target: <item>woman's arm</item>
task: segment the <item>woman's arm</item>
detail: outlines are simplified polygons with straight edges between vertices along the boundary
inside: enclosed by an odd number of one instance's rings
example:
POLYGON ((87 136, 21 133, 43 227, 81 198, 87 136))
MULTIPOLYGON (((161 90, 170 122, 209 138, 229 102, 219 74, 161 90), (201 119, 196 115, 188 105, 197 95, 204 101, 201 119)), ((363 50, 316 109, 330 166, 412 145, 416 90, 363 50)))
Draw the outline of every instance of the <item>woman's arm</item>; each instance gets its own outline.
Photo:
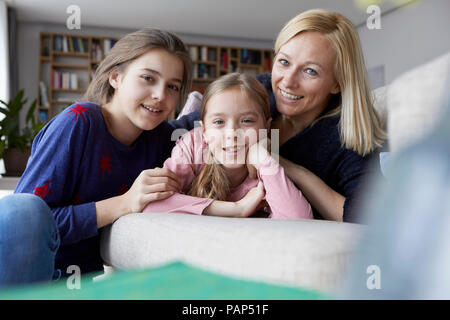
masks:
POLYGON ((295 164, 288 160, 287 160, 280 156, 279 161, 289 178, 295 183, 312 205, 321 215, 324 219, 338 221, 343 221, 343 210, 345 199, 342 195, 336 192, 318 177, 310 171, 303 167, 295 164))

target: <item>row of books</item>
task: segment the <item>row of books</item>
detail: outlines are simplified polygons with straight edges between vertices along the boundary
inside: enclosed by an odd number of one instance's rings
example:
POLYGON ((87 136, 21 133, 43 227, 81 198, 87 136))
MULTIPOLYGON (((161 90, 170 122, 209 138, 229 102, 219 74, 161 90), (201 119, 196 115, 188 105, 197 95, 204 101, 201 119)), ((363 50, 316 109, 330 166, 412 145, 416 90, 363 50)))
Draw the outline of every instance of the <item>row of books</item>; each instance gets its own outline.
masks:
POLYGON ((201 78, 205 79, 216 78, 217 76, 216 71, 216 67, 214 66, 203 64, 197 64, 199 65, 194 65, 193 70, 193 77, 194 79, 201 78))
POLYGON ((53 50, 56 51, 68 52, 83 53, 87 53, 88 51, 88 40, 84 38, 68 36, 54 36, 53 41, 54 41, 53 46, 53 50))
POLYGON ((260 64, 261 62, 261 51, 254 50, 242 49, 241 52, 241 57, 240 61, 241 63, 250 64, 260 64))
POLYGON ((92 43, 91 52, 91 59, 95 61, 101 61, 103 56, 101 47, 100 43, 96 42, 94 42, 92 43))
POLYGON ((105 55, 110 51, 117 41, 112 39, 104 39, 103 42, 103 52, 100 41, 94 41, 92 42, 91 55, 91 59, 95 61, 101 61, 104 55, 105 55))
POLYGON ((104 39, 104 53, 105 55, 110 51, 117 41, 112 39, 104 39))
POLYGON ((210 61, 214 62, 217 61, 217 50, 213 48, 209 48, 206 46, 199 46, 201 47, 195 46, 190 46, 189 48, 190 56, 193 62, 194 61, 199 61, 197 60, 206 61, 210 61))
POLYGON ((53 88, 58 89, 78 89, 78 81, 77 74, 68 72, 63 72, 55 70, 52 70, 52 80, 53 88))

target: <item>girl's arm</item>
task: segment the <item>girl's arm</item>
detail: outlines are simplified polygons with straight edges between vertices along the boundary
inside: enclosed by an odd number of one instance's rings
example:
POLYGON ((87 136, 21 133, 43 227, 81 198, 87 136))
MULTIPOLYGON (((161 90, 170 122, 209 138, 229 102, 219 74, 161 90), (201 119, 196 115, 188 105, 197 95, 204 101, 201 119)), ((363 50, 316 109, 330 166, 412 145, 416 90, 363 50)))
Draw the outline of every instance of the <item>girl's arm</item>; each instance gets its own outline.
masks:
POLYGON ((143 212, 158 212, 181 213, 228 217, 247 217, 253 214, 265 195, 263 184, 259 181, 258 185, 250 190, 245 197, 240 200, 235 202, 214 200, 205 198, 195 197, 178 193, 175 193, 167 199, 158 201, 151 202, 145 207, 143 212))
POLYGON ((251 146, 248 153, 248 161, 257 169, 257 173, 260 179, 264 184, 266 192, 266 200, 270 206, 271 212, 270 218, 293 219, 313 219, 312 209, 309 203, 305 198, 300 190, 298 190, 292 182, 286 175, 283 168, 275 159, 271 157, 266 148, 268 142, 263 140, 251 146))
POLYGON ((150 203, 144 208, 143 212, 162 212, 185 213, 190 214, 235 217, 244 217, 252 214, 264 196, 264 190, 262 184, 257 187, 250 190, 244 198, 236 202, 221 201, 190 196, 180 193, 187 192, 193 179, 200 169, 204 161, 205 154, 202 153, 205 148, 202 137, 201 130, 195 129, 184 135, 178 140, 170 158, 165 161, 164 168, 173 172, 178 180, 180 187, 179 191, 163 200, 155 201, 150 203))
POLYGON ((343 221, 343 209, 346 198, 332 189, 318 177, 307 169, 281 157, 279 157, 280 161, 280 165, 284 168, 287 175, 300 188, 311 203, 322 216, 324 219, 338 221, 343 221))
POLYGON ((129 190, 123 195, 96 202, 95 204, 97 219, 97 224, 98 228, 108 225, 124 215, 135 212, 141 212, 145 206, 156 201, 166 199, 179 190, 176 174, 167 169, 156 168, 142 171, 129 190))

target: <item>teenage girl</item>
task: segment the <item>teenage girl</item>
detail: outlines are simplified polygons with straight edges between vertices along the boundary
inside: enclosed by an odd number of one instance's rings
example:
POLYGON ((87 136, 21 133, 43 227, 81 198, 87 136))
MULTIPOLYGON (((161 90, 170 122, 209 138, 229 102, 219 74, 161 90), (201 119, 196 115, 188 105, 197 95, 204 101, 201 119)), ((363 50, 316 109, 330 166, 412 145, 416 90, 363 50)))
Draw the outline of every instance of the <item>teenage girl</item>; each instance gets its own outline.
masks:
POLYGON ((144 29, 128 35, 119 40, 100 64, 82 102, 72 105, 53 118, 35 138, 27 167, 15 190, 16 194, 0 199, 0 285, 5 285, 50 280, 65 272, 69 265, 77 265, 83 273, 104 270, 99 250, 99 229, 111 223, 120 217, 132 212, 140 212, 149 202, 167 198, 180 188, 176 175, 166 169, 159 169, 175 144, 170 141, 173 128, 165 120, 177 105, 183 105, 190 88, 191 76, 191 63, 187 47, 177 36, 168 32, 152 29, 144 29))
POLYGON ((249 217, 266 202, 270 218, 312 218, 311 206, 296 187, 286 176, 283 169, 263 145, 268 143, 266 139, 259 139, 260 130, 269 129, 271 121, 267 91, 255 78, 245 74, 233 73, 221 77, 208 87, 203 98, 201 108, 201 126, 190 131, 178 140, 170 158, 165 161, 163 166, 176 174, 182 191, 166 199, 149 203, 143 212, 172 212, 233 217, 249 217), (253 165, 257 172, 257 180, 248 176, 248 165, 253 165))

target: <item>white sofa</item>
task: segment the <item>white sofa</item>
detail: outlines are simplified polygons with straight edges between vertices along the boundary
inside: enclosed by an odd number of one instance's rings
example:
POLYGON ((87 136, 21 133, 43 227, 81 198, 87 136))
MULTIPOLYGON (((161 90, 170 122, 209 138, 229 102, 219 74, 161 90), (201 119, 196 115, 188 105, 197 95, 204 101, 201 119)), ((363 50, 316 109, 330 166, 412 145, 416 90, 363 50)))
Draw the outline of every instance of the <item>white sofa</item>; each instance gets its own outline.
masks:
MULTIPOLYGON (((341 289, 354 252, 358 249, 358 243, 365 229, 363 225, 316 220, 312 221, 302 220, 281 221, 258 218, 224 218, 178 214, 157 213, 147 214, 136 213, 122 217, 101 232, 101 253, 105 262, 114 268, 121 269, 131 269, 153 267, 175 261, 181 261, 203 269, 236 278, 305 288, 331 294, 338 293, 341 289)), ((450 64, 450 54, 446 54, 399 77, 387 87, 374 90, 375 105, 384 118, 387 127, 391 150, 394 154, 427 133, 439 117, 438 101, 443 91, 450 64)))

